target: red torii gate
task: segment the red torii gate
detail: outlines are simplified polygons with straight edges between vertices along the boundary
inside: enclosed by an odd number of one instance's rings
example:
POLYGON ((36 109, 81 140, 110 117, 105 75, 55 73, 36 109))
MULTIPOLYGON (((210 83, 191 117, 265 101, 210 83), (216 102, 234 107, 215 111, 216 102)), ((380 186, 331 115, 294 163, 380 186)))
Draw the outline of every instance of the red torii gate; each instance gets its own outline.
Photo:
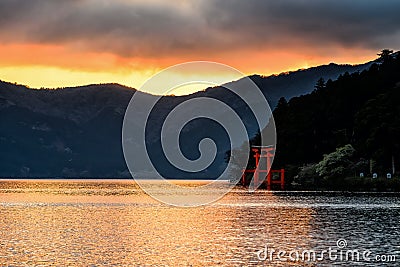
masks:
POLYGON ((271 190, 271 186, 274 184, 280 185, 280 189, 284 190, 285 183, 284 179, 285 169, 277 170, 271 170, 272 162, 273 158, 275 154, 275 147, 271 146, 264 147, 258 146, 253 146, 251 150, 254 154, 256 165, 256 169, 246 169, 243 174, 241 178, 241 184, 245 186, 251 185, 249 180, 249 183, 246 179, 246 174, 250 173, 253 174, 253 184, 256 188, 263 183, 266 186, 267 190, 271 190), (280 179, 278 180, 272 180, 272 173, 279 173, 280 179), (260 175, 262 179, 260 179, 260 175), (263 177, 261 176, 266 175, 263 177))

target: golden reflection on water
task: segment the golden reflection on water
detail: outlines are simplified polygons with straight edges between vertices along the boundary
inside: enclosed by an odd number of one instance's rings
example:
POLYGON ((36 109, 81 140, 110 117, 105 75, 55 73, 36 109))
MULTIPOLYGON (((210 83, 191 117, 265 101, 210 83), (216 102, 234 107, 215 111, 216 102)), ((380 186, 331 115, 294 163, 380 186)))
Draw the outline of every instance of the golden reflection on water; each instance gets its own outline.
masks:
POLYGON ((234 190, 219 201, 208 206, 193 208, 183 208, 167 206, 154 200, 145 194, 131 181, 22 181, 0 181, 0 266, 173 266, 299 266, 299 263, 283 262, 259 262, 255 253, 267 245, 286 250, 310 247, 316 229, 314 220, 317 213, 314 208, 306 206, 293 206, 287 198, 264 191, 252 193, 239 189, 234 190))
MULTIPOLYGON (((306 236, 310 210, 292 210, 288 213, 271 209, 267 210, 257 207, 232 207, 223 204, 246 202, 246 195, 227 198, 210 206, 195 208, 186 208, 170 207, 155 201, 145 194, 132 182, 83 182, 25 181, 23 182, 2 182, 0 197, 2 203, 0 207, 1 253, 0 264, 5 265, 79 265, 84 266, 93 265, 102 266, 115 264, 119 266, 153 266, 157 265, 174 266, 203 266, 220 265, 245 266, 252 263, 257 264, 256 251, 264 246, 266 241, 278 243, 283 233, 295 241, 299 236, 306 236)), ((274 196, 269 194, 268 201, 274 201, 274 196)))

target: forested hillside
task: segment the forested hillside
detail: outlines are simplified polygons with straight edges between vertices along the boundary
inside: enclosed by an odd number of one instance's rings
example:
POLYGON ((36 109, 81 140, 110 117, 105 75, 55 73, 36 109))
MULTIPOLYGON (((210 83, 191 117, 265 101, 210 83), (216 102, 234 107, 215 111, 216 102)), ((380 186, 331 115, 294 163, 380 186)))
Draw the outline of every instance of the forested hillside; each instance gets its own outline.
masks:
POLYGON ((385 50, 380 55, 380 62, 372 65, 369 69, 351 74, 345 73, 336 80, 318 81, 313 92, 307 95, 292 98, 288 101, 284 98, 280 99, 274 114, 278 135, 277 152, 274 164, 276 168, 286 167, 290 177, 305 178, 312 175, 316 179, 335 179, 323 175, 322 167, 332 168, 331 172, 336 176, 358 176, 364 172, 366 176, 376 173, 381 177, 399 170, 400 152, 400 54, 385 50), (339 153, 332 156, 344 156, 338 159, 339 163, 324 155, 332 152, 339 153), (350 150, 343 149, 338 151, 336 149, 345 147, 350 148, 350 150), (324 160, 332 160, 323 166, 324 160))

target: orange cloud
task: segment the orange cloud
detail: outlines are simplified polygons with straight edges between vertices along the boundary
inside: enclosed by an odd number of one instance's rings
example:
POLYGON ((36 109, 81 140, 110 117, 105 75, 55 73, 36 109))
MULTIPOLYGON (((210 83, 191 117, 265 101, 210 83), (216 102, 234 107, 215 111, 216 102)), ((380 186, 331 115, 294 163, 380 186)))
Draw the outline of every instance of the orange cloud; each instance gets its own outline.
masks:
MULTIPOLYGON (((0 44, 0 79, 12 82, 16 82, 33 87, 45 87, 52 88, 57 87, 76 86, 85 84, 114 82, 137 88, 155 73, 166 67, 188 61, 203 60, 214 61, 229 65, 248 75, 256 73, 265 75, 323 64, 334 61, 338 63, 361 63, 374 59, 375 51, 346 49, 344 48, 331 48, 331 54, 316 53, 311 49, 300 47, 295 51, 290 50, 284 51, 278 49, 274 50, 269 49, 256 51, 251 49, 243 49, 237 53, 228 52, 206 57, 201 57, 194 55, 184 55, 172 57, 152 58, 125 57, 109 53, 91 52, 77 49, 67 45, 31 44, 0 44)), ((190 89, 187 93, 194 91, 190 89)))
POLYGON ((146 59, 139 59, 125 58, 109 53, 82 51, 78 49, 74 49, 69 46, 65 45, 37 44, 24 43, 22 44, 0 44, 0 66, 4 67, 15 66, 50 66, 74 70, 97 71, 120 71, 131 66, 135 66, 137 68, 140 64, 144 68, 148 65, 155 62, 150 62, 146 59))

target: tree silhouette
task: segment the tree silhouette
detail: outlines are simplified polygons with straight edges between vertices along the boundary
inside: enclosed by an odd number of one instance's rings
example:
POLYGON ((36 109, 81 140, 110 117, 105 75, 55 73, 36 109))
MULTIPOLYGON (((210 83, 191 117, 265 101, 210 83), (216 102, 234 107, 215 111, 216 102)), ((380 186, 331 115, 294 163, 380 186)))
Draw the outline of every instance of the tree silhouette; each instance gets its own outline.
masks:
POLYGON ((315 86, 314 86, 316 90, 320 90, 326 88, 326 84, 325 80, 321 77, 317 82, 315 86))
POLYGON ((381 62, 386 62, 390 60, 392 58, 393 50, 388 49, 385 49, 381 50, 381 52, 377 54, 380 58, 379 58, 381 62))

